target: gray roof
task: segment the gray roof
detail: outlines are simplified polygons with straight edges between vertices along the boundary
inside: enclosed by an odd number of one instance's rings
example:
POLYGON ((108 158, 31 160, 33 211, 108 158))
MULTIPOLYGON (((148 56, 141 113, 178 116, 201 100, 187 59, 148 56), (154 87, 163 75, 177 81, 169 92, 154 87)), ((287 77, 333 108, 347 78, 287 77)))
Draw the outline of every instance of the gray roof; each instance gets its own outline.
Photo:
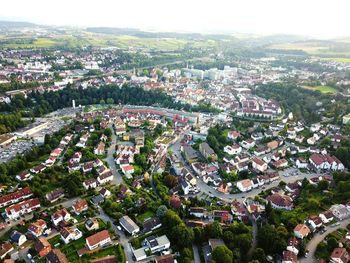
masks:
POLYGON ((203 142, 201 145, 201 147, 206 153, 211 155, 216 153, 214 151, 208 144, 209 143, 203 142))
POLYGON ((128 216, 124 216, 119 219, 120 224, 130 233, 134 232, 135 231, 139 230, 139 228, 133 220, 128 216))

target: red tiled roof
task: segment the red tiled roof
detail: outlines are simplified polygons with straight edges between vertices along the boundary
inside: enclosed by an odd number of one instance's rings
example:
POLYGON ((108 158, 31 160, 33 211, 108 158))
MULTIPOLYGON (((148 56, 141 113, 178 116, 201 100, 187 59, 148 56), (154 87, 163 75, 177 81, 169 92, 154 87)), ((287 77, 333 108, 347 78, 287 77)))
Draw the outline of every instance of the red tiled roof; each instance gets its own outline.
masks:
POLYGON ((109 232, 107 230, 103 230, 87 238, 86 237, 86 241, 90 246, 94 246, 102 241, 107 239, 110 238, 109 232))

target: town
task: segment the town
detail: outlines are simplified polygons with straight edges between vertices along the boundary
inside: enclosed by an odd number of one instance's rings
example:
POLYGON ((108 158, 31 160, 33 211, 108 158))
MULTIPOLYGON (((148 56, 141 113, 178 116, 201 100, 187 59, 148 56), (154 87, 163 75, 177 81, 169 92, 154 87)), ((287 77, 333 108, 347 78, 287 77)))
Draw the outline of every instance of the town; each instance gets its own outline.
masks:
POLYGON ((276 262, 289 263, 328 262, 345 263, 350 261, 350 102, 350 85, 349 64, 341 61, 289 54, 269 53, 263 56, 239 57, 203 49, 199 57, 172 61, 160 51, 144 48, 119 48, 85 47, 81 49, 49 49, 29 48, 17 49, 8 47, 0 50, 0 209, 0 257, 3 262, 154 262, 158 263, 179 262, 276 262), (152 64, 140 65, 134 63, 140 57, 152 64))

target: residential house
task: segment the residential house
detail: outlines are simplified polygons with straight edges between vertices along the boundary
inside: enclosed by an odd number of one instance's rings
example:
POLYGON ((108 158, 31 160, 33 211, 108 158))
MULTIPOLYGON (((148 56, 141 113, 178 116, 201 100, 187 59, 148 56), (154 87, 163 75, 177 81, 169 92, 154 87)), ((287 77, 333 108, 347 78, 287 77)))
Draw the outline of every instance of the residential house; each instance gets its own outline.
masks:
POLYGON ((32 212, 40 207, 40 202, 38 198, 33 198, 35 199, 30 199, 13 205, 6 208, 5 211, 6 217, 11 220, 19 218, 22 215, 27 214, 32 212))
POLYGON ((217 156, 213 149, 205 142, 204 142, 199 145, 199 150, 202 155, 207 159, 209 159, 213 161, 217 160, 217 156))
POLYGON ((274 193, 266 198, 267 201, 270 202, 272 207, 276 209, 288 210, 292 210, 293 206, 293 202, 291 198, 288 196, 277 193, 274 193))
POLYGON ((324 224, 326 224, 332 221, 333 221, 334 217, 333 213, 331 213, 333 212, 329 210, 324 212, 323 212, 319 214, 319 216, 324 224))
POLYGON ((5 242, 0 245, 0 259, 2 260, 10 253, 14 250, 14 248, 10 242, 5 242))
POLYGON ((93 189, 97 187, 98 182, 95 178, 91 178, 91 179, 86 180, 83 182, 83 186, 86 190, 93 189))
POLYGON ((76 227, 63 227, 60 232, 61 240, 64 241, 65 244, 67 244, 73 241, 77 240, 82 237, 82 232, 76 227))
POLYGON ((288 165, 288 161, 285 159, 280 159, 276 161, 271 164, 277 169, 282 169, 287 167, 288 165))
POLYGON ((58 249, 53 249, 48 253, 46 257, 47 263, 69 263, 65 255, 58 249))
POLYGON ((339 247, 334 249, 330 257, 330 262, 335 263, 345 263, 349 262, 350 258, 349 254, 346 249, 347 248, 339 247))
POLYGON ((33 177, 29 171, 23 171, 17 175, 16 178, 17 180, 22 181, 27 181, 32 179, 33 177))
POLYGON ((302 239, 308 236, 311 232, 309 228, 310 227, 308 227, 304 224, 298 224, 294 229, 294 235, 298 238, 302 239))
POLYGON ((34 235, 32 236, 38 237, 42 235, 47 227, 47 225, 45 221, 41 219, 38 219, 38 220, 30 224, 28 228, 28 232, 29 232, 34 235))
POLYGON ((240 138, 240 132, 238 131, 229 131, 228 134, 228 138, 232 140, 236 140, 239 136, 240 138))
POLYGON ((80 199, 78 200, 77 200, 73 203, 72 208, 75 214, 79 215, 81 213, 88 210, 88 204, 86 200, 84 199, 80 199))
POLYGON ((312 229, 315 230, 320 227, 321 227, 323 223, 321 218, 318 216, 317 216, 313 215, 315 216, 310 216, 308 220, 308 222, 312 229))
POLYGON ((245 140, 241 142, 241 146, 245 149, 249 150, 249 149, 254 147, 255 145, 255 141, 252 139, 248 139, 246 140, 245 140))
POLYGON ((57 210, 56 212, 51 215, 51 219, 54 225, 57 226, 61 221, 66 222, 68 222, 71 218, 71 216, 69 212, 64 208, 57 210))
POLYGON ((126 215, 122 217, 119 220, 120 225, 131 235, 133 235, 137 234, 140 230, 140 229, 136 224, 129 216, 126 215))
POLYGON ((87 247, 89 250, 93 250, 99 247, 101 247, 107 244, 111 243, 111 241, 112 241, 108 231, 107 230, 103 230, 103 231, 98 232, 86 238, 86 243, 87 247))
POLYGON ((207 213, 207 210, 205 208, 199 207, 193 207, 189 208, 189 214, 195 217, 202 218, 206 217, 207 213))
POLYGON ((296 255, 298 255, 299 251, 299 246, 300 242, 296 237, 293 237, 289 238, 289 239, 287 243, 287 248, 286 248, 287 250, 292 252, 296 255))
POLYGON ((299 157, 296 161, 296 165, 298 169, 304 169, 308 167, 308 163, 307 160, 301 157, 299 157))
POLYGON ((105 154, 105 143, 101 141, 100 141, 94 149, 94 154, 98 155, 102 155, 105 154))
POLYGON ((26 187, 16 192, 5 195, 0 197, 0 208, 16 203, 28 198, 32 196, 33 194, 30 188, 28 187, 26 187))
POLYGON ((18 231, 16 231, 16 230, 12 232, 10 236, 11 241, 15 243, 19 246, 22 246, 27 240, 26 236, 18 231))
POLYGON ((157 237, 151 236, 146 238, 145 241, 145 246, 150 250, 152 254, 155 253, 160 252, 164 250, 166 250, 170 248, 170 242, 165 234, 164 236, 157 237))
POLYGON ((102 174, 97 177, 97 180, 100 185, 105 184, 109 182, 113 181, 113 175, 112 170, 111 172, 110 170, 102 174))
POLYGON ((255 157, 257 158, 253 158, 252 163, 252 167, 257 170, 261 172, 262 172, 266 171, 268 167, 267 168, 267 164, 264 161, 259 158, 255 157))
POLYGON ((37 242, 36 241, 34 247, 35 249, 38 253, 40 257, 44 257, 48 255, 49 252, 51 252, 52 248, 50 243, 45 238, 41 237, 40 236, 37 242))
POLYGON ((85 225, 86 229, 89 231, 98 230, 99 228, 99 224, 98 220, 93 218, 90 218, 86 220, 85 225))
POLYGON ((330 210, 335 217, 339 220, 341 220, 346 219, 350 217, 350 212, 346 207, 345 205, 341 204, 335 204, 337 205, 332 205, 330 208, 330 210))
POLYGON ((238 189, 242 192, 246 192, 251 190, 253 186, 252 183, 253 182, 249 179, 245 179, 240 181, 239 180, 236 185, 238 189))
POLYGON ((155 259, 155 263, 174 263, 177 261, 175 260, 174 259, 174 258, 172 254, 168 254, 168 255, 157 256, 155 259))
POLYGON ((283 251, 282 263, 297 263, 297 256, 292 252, 288 250, 284 250, 286 251, 283 251))
POLYGON ((65 192, 63 188, 60 188, 56 189, 46 194, 46 199, 51 203, 53 203, 64 197, 64 192, 65 192))
POLYGON ((160 219, 157 217, 153 217, 155 218, 150 218, 145 220, 143 223, 143 233, 148 233, 152 231, 161 227, 162 225, 160 219))

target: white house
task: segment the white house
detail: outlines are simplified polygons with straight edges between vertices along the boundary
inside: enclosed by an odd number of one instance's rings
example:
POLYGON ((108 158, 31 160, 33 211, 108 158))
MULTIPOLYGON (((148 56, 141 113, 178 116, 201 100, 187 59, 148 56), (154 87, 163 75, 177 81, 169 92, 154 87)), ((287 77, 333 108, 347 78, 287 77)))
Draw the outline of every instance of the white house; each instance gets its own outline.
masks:
POLYGON ((62 241, 66 244, 71 243, 69 242, 77 240, 82 237, 82 233, 78 228, 74 227, 65 227, 61 229, 60 233, 62 241))
POLYGON ((308 167, 308 163, 306 159, 305 161, 305 159, 300 157, 300 159, 299 157, 296 161, 296 164, 297 168, 302 169, 304 169, 308 167))
POLYGON ((107 244, 111 243, 111 238, 108 231, 107 230, 103 230, 103 231, 98 232, 87 238, 86 239, 86 244, 89 249, 89 250, 93 250, 99 247, 101 247, 107 244))
POLYGON ((253 158, 252 163, 253 168, 261 172, 262 172, 266 171, 268 167, 267 168, 267 164, 264 161, 259 158, 253 158))
POLYGON ((239 181, 236 185, 238 189, 242 192, 246 192, 251 190, 253 186, 252 181, 249 179, 246 179, 239 181))
POLYGON ((52 214, 51 219, 54 225, 56 226, 62 221, 68 222, 71 218, 71 216, 69 212, 64 208, 59 210, 52 214))
POLYGON ((224 147, 224 152, 228 153, 230 155, 235 155, 241 153, 242 149, 240 145, 236 144, 235 144, 231 146, 228 145, 224 147))

